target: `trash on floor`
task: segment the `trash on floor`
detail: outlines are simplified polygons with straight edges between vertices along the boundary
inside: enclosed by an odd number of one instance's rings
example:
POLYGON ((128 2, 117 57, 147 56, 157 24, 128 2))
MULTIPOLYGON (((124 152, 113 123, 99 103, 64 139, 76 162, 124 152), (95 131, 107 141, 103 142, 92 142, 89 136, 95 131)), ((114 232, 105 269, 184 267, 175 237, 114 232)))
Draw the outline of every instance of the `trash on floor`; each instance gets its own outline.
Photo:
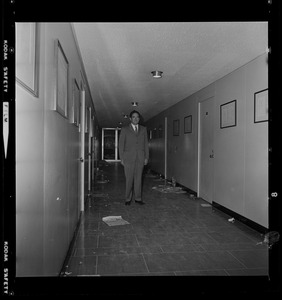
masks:
POLYGON ((157 185, 159 186, 152 187, 152 189, 165 193, 185 193, 187 192, 181 189, 183 188, 179 187, 175 187, 166 185, 157 185))
POLYGON ((264 235, 264 239, 263 242, 257 243, 257 245, 259 244, 263 244, 263 243, 267 244, 269 249, 271 249, 273 245, 279 241, 280 239, 280 234, 276 231, 271 231, 269 232, 264 235))
POLYGON ((211 207, 211 205, 209 204, 201 204, 202 207, 211 207))
POLYGON ((236 222, 235 221, 235 219, 233 218, 229 218, 228 221, 232 223, 236 222))
POLYGON ((72 274, 72 272, 64 272, 64 275, 62 276, 68 276, 72 274))
POLYGON ((97 180, 97 183, 108 183, 110 181, 106 179, 104 180, 97 180))
POLYGON ((120 216, 106 216, 108 217, 103 217, 102 220, 109 226, 114 226, 130 224, 130 223, 126 221, 120 216))

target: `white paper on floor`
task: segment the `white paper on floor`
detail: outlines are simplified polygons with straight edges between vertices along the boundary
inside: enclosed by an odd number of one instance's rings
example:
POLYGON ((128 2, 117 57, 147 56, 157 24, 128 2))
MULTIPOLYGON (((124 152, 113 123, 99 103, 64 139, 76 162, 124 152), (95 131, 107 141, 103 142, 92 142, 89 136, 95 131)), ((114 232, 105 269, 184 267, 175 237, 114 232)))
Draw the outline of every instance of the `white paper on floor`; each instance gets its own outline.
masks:
POLYGON ((201 204, 202 207, 211 207, 211 205, 209 204, 201 204))
POLYGON ((103 217, 102 220, 109 226, 114 226, 130 224, 130 223, 126 221, 120 216, 106 216, 108 217, 103 217))

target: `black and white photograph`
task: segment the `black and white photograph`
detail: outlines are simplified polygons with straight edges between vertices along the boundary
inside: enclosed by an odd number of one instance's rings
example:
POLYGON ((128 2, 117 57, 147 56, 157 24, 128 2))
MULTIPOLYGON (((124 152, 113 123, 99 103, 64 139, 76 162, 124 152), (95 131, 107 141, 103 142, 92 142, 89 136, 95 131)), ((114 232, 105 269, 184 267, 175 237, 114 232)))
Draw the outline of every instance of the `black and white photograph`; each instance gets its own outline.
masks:
MULTIPOLYGON (((55 5, 53 21, 35 14, 40 5, 32 6, 32 17, 10 12, 15 1, 7 1, 6 10, 12 16, 8 21, 10 35, 3 36, 4 46, 3 68, 9 76, 9 94, 3 90, 3 195, 4 295, 50 295, 56 289, 56 295, 105 295, 158 296, 167 295, 177 298, 179 291, 187 295, 231 292, 256 293, 276 287, 280 246, 280 221, 276 215, 281 205, 280 193, 273 174, 277 167, 272 156, 282 152, 270 144, 276 140, 271 133, 277 123, 278 110, 271 107, 282 98, 274 94, 280 87, 272 70, 282 66, 279 52, 272 43, 278 31, 274 0, 265 5, 274 16, 275 22, 267 17, 269 12, 250 18, 202 18, 196 20, 153 17, 150 12, 145 20, 129 15, 124 22, 116 11, 115 18, 99 16, 99 7, 82 7, 77 2, 77 16, 72 18, 65 10, 60 16, 55 5), (84 22, 82 10, 88 15, 84 22), (88 10, 93 10, 93 21, 88 10)), ((42 4, 42 10, 52 11, 48 4, 42 4)))

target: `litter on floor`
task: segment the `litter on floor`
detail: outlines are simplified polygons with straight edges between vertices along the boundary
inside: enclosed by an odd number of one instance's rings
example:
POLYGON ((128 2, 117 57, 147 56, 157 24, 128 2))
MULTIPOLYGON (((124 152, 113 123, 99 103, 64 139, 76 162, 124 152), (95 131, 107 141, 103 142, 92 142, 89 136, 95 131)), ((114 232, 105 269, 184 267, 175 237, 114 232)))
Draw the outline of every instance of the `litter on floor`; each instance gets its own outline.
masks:
POLYGON ((202 207, 211 207, 211 205, 209 204, 201 204, 202 207))
POLYGON ((180 187, 176 187, 165 185, 159 185, 151 188, 158 191, 159 191, 163 193, 187 193, 180 187))
POLYGON ((103 217, 102 220, 109 226, 114 226, 130 224, 130 223, 126 221, 120 216, 106 216, 108 217, 103 217))

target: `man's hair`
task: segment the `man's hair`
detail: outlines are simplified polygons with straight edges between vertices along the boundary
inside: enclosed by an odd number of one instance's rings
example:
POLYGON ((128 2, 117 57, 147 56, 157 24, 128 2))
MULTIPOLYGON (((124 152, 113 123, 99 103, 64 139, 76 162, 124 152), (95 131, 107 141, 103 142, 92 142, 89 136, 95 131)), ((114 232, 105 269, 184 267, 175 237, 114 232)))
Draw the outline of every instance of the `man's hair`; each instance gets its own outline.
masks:
POLYGON ((141 116, 139 112, 135 110, 134 110, 132 111, 131 111, 129 116, 130 116, 131 119, 133 117, 131 116, 135 113, 137 113, 140 119, 141 116))

